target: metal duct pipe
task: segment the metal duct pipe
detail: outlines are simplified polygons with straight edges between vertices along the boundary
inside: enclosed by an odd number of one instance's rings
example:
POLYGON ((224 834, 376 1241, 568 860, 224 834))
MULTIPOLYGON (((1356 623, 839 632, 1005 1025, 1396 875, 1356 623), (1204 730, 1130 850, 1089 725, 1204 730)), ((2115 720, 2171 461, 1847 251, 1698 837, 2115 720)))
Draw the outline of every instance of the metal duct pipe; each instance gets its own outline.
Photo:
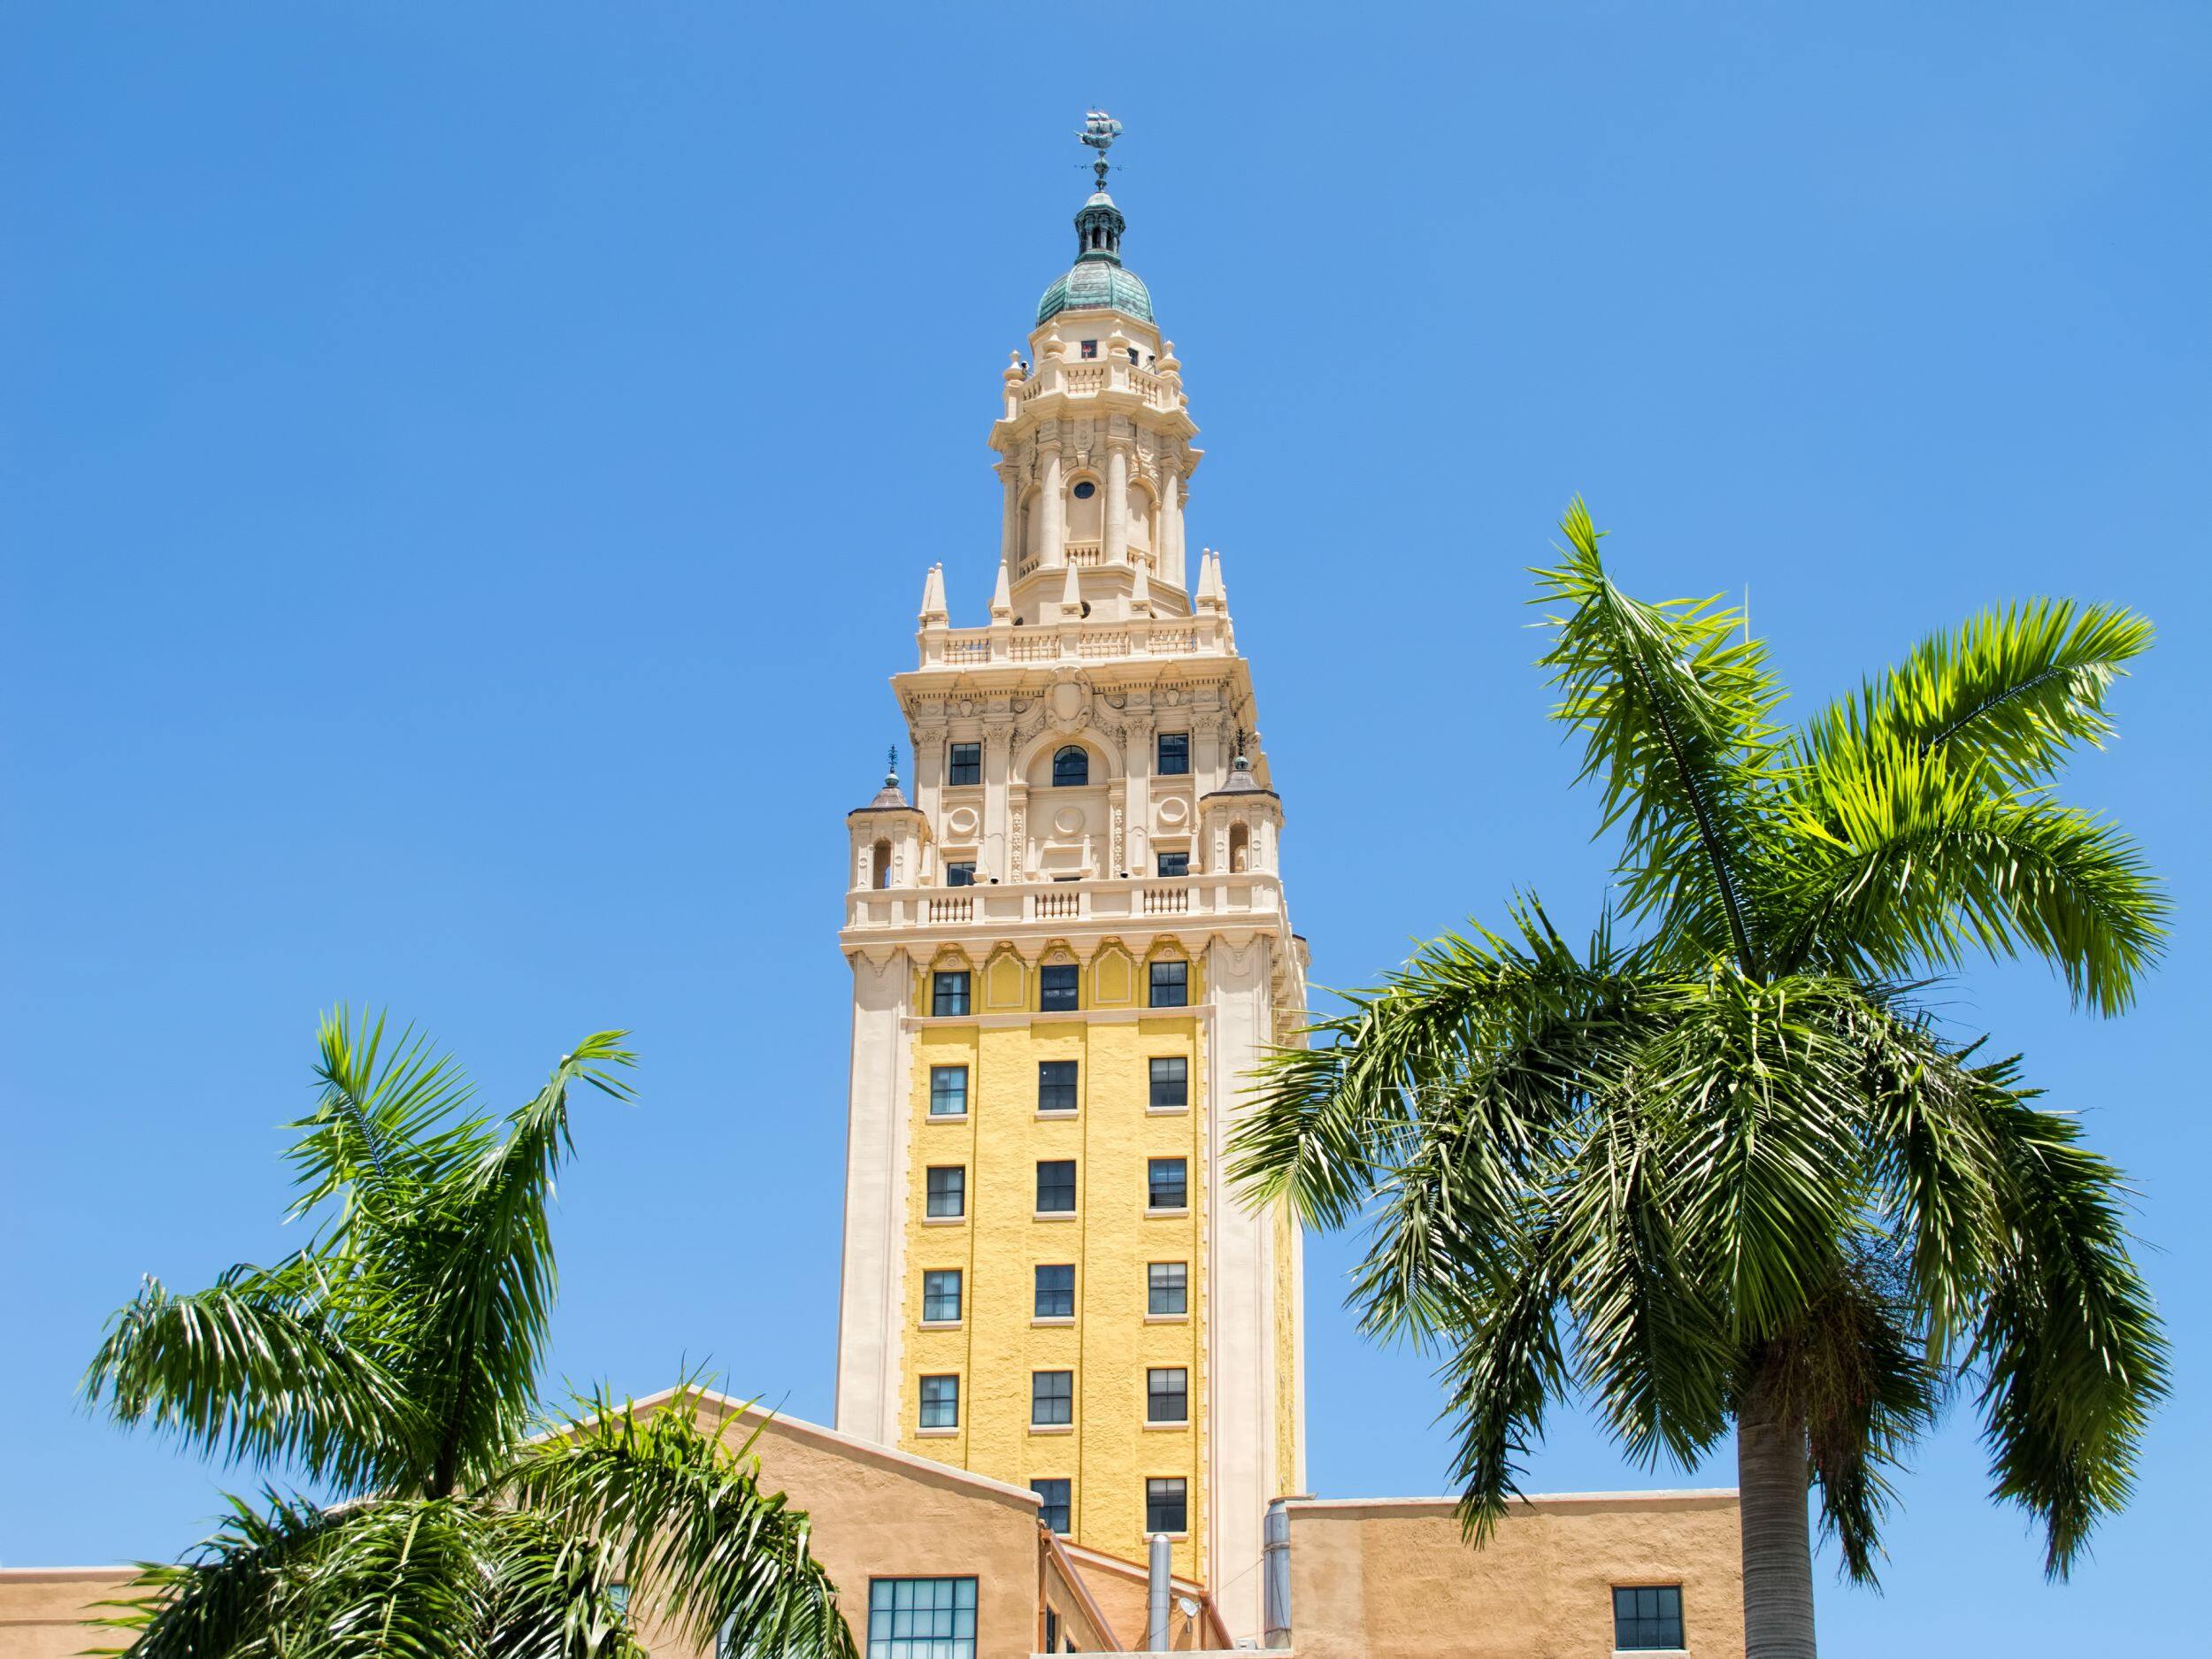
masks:
POLYGON ((1169 1622, 1171 1591, 1171 1543, 1165 1533, 1153 1533, 1149 1540, 1148 1566, 1147 1652, 1164 1653, 1170 1650, 1169 1622))
POLYGON ((1263 1577, 1264 1642, 1268 1648, 1284 1649, 1292 1647, 1290 1524, 1286 1500, 1278 1498, 1270 1504, 1263 1521, 1263 1577))

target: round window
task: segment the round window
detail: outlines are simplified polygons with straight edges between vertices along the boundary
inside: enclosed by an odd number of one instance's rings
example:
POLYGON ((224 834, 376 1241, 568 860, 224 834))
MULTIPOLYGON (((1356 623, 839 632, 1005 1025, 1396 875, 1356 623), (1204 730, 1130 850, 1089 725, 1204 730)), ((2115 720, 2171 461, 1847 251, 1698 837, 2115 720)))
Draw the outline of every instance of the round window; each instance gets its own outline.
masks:
POLYGON ((1072 493, 1077 499, 1088 500, 1096 493, 1096 485, 1089 480, 1082 480, 1074 485, 1072 493))

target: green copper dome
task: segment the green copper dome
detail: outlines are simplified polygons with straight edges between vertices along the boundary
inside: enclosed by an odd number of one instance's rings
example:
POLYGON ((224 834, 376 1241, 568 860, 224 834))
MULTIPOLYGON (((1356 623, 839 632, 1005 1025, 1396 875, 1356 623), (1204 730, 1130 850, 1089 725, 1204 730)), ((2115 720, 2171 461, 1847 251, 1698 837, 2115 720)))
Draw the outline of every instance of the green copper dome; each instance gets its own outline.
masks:
POLYGON ((1102 187, 1086 204, 1075 219, 1079 255, 1073 267, 1046 290, 1038 306, 1037 321, 1040 325, 1065 311, 1114 310, 1148 324, 1154 319, 1148 289, 1140 278, 1122 266, 1119 250, 1125 219, 1102 187))

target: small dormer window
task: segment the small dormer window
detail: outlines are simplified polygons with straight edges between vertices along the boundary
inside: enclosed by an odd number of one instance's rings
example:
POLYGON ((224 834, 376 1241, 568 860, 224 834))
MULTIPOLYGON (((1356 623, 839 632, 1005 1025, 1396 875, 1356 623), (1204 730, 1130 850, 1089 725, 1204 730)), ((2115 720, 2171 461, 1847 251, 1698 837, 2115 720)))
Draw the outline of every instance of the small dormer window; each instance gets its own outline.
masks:
POLYGON ((1088 784, 1088 752, 1079 745, 1071 745, 1058 750, 1053 758, 1052 780, 1054 787, 1083 787, 1088 784))
POLYGON ((1090 500, 1096 493, 1096 486, 1093 481, 1086 480, 1077 482, 1073 487, 1072 493, 1075 498, 1080 500, 1090 500))
POLYGON ((1095 359, 1098 355, 1098 342, 1094 338, 1080 342, 1080 355, 1083 359, 1095 359))

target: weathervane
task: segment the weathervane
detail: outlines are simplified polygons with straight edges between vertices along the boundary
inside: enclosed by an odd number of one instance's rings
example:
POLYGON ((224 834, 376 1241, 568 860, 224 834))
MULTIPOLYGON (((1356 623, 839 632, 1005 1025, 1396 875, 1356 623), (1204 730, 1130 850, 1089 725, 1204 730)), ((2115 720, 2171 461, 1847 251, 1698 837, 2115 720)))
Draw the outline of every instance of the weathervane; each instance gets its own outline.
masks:
POLYGON ((1094 165, 1100 190, 1103 192, 1109 167, 1107 151, 1123 131, 1122 124, 1102 110, 1094 109, 1087 111, 1084 128, 1078 134, 1080 142, 1097 152, 1094 165))

